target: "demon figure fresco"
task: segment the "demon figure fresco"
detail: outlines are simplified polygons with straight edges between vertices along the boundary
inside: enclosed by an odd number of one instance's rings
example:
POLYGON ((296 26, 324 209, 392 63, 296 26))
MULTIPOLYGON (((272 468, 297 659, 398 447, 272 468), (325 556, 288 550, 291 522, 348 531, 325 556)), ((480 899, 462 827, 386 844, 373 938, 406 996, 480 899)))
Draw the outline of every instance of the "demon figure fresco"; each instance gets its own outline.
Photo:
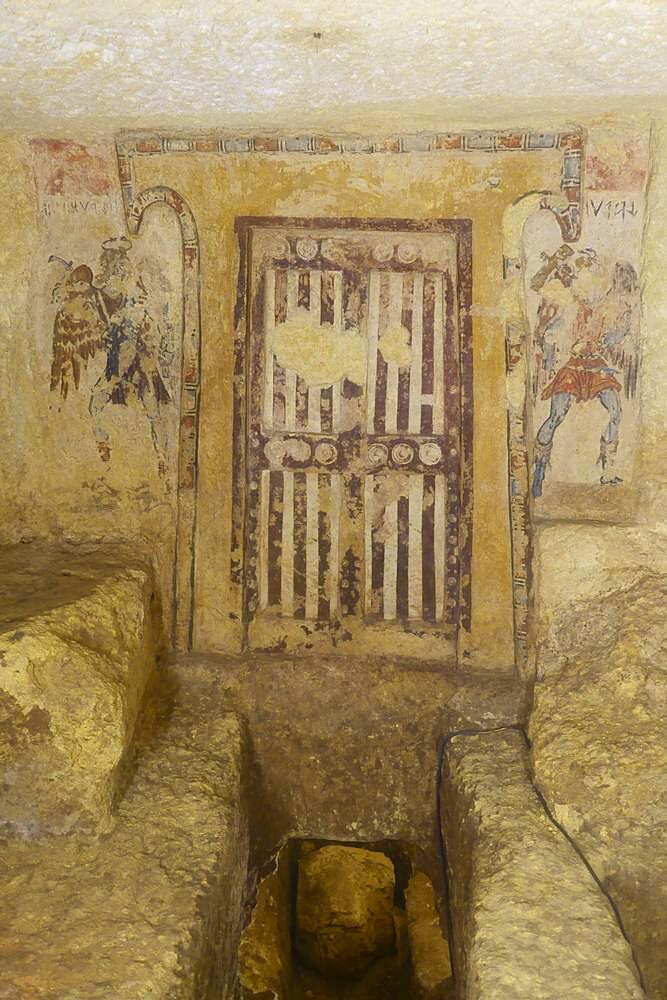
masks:
POLYGON ((536 433, 532 491, 534 498, 540 497, 556 434, 574 404, 596 403, 606 411, 607 421, 600 438, 597 462, 600 468, 600 483, 605 486, 617 485, 623 480, 615 470, 623 412, 622 397, 633 398, 637 389, 639 302, 637 274, 630 263, 619 260, 605 267, 594 248, 577 249, 564 245, 551 255, 543 254, 543 264, 533 276, 529 286, 539 297, 534 334, 533 396, 549 402, 549 412, 536 433))
POLYGON ((74 267, 72 263, 52 256, 66 267, 65 279, 54 288, 54 298, 60 302, 54 323, 51 391, 58 390, 64 401, 72 389, 79 390, 82 372, 92 358, 104 354, 103 367, 91 390, 88 407, 100 457, 107 463, 111 457, 111 443, 104 418, 108 407, 136 402, 148 418, 152 440, 162 473, 166 467, 167 433, 165 421, 161 419, 161 407, 172 402, 172 396, 167 386, 169 371, 174 355, 166 325, 159 321, 153 309, 145 283, 130 257, 131 241, 123 236, 105 240, 102 246, 96 274, 85 264, 74 267))

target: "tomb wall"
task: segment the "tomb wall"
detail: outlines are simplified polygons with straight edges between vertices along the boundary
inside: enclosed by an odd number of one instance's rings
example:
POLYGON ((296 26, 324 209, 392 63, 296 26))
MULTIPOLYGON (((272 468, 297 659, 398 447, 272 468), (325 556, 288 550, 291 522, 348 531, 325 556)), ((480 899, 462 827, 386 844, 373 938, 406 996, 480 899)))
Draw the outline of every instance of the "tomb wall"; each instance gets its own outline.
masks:
MULTIPOLYGON (((474 481, 471 632, 462 634, 463 662, 475 667, 509 669, 513 659, 511 543, 507 491, 506 370, 507 282, 503 280, 503 217, 508 205, 531 191, 559 190, 562 163, 559 152, 456 153, 219 155, 173 153, 136 159, 136 190, 163 183, 177 190, 190 206, 198 226, 201 258, 202 374, 194 572, 194 648, 230 652, 240 650, 242 609, 239 586, 231 583, 233 332, 239 261, 234 221, 238 215, 328 217, 471 218, 473 223, 474 481)), ((66 270, 58 258, 99 272, 105 244, 126 234, 113 137, 95 132, 70 138, 21 137, 7 132, 1 137, 3 336, 1 542, 49 540, 68 545, 91 540, 131 541, 155 561, 168 632, 173 579, 178 487, 178 402, 180 390, 180 300, 182 259, 177 220, 164 206, 151 207, 128 255, 150 298, 161 341, 159 418, 155 416, 155 386, 146 389, 147 402, 98 398, 91 413, 91 400, 104 386, 104 350, 82 365, 78 388, 70 377, 66 398, 54 367, 54 325, 66 270)), ((624 501, 591 513, 590 493, 574 487, 569 498, 534 506, 535 598, 538 645, 548 631, 551 607, 604 587, 611 566, 664 561, 666 400, 662 386, 667 365, 660 335, 667 311, 662 272, 667 221, 664 155, 666 118, 637 105, 610 115, 576 117, 593 148, 598 135, 621 148, 629 134, 651 135, 651 168, 641 266, 642 299, 641 357, 634 417, 630 482, 623 486, 624 501)), ((562 114, 546 108, 520 117, 522 127, 566 129, 562 114)), ((415 121, 442 131, 433 109, 425 105, 420 115, 399 114, 390 124, 393 134, 415 121)), ((482 117, 477 111, 466 124, 488 126, 493 108, 482 117)), ((388 130, 388 118, 376 117, 368 127, 388 130)), ((518 120, 507 113, 501 124, 509 129, 518 120)))

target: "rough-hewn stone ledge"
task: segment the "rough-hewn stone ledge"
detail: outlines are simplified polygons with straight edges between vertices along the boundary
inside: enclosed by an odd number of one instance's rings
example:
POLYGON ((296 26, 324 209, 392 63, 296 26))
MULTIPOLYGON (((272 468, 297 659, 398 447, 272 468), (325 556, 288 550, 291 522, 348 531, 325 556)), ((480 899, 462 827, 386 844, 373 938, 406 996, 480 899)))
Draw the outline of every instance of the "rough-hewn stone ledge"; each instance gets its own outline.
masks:
MULTIPOLYGON (((597 567, 584 582, 588 593, 562 591, 544 621, 533 707, 528 727, 533 778, 551 813, 584 854, 617 907, 626 932, 634 948, 648 994, 654 1000, 667 1000, 667 614, 667 574, 645 569, 648 556, 623 550, 618 538, 605 542, 618 564, 600 579, 598 561, 586 559, 583 563, 597 567), (621 567, 621 552, 627 564, 621 567)), ((579 551, 581 539, 572 530, 565 551, 579 551)))
POLYGON ((116 553, 98 548, 75 555, 44 547, 20 546, 0 551, 0 833, 30 837, 81 830, 109 830, 113 810, 122 793, 135 725, 146 688, 155 676, 157 634, 152 570, 146 565, 124 561, 116 553))
POLYGON ((452 738, 446 749, 441 792, 442 824, 447 853, 453 928, 454 959, 460 997, 469 1000, 636 1000, 644 996, 629 945, 623 937, 611 906, 573 845, 549 818, 529 778, 527 745, 520 731, 511 729, 452 738))
POLYGON ((243 788, 244 740, 241 724, 234 714, 211 719, 191 695, 188 706, 177 707, 163 730, 141 752, 134 780, 120 805, 114 830, 104 837, 59 837, 33 844, 17 839, 3 844, 0 898, 1 1000, 161 1000, 225 1000, 233 994, 243 895, 248 863, 248 827, 243 788))

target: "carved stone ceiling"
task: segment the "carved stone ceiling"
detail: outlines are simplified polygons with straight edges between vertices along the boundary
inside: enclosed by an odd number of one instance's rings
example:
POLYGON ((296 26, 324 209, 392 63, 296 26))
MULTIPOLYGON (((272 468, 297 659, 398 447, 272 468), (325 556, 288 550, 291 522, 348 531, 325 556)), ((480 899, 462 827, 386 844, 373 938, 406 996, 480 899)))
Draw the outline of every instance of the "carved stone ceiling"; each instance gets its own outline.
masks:
POLYGON ((392 0, 227 0, 220 2, 169 0, 0 0, 0 122, 12 129, 116 128, 122 125, 235 124, 335 121, 343 108, 382 108, 391 119, 391 108, 411 102, 426 112, 460 102, 498 98, 651 96, 667 92, 667 3, 663 0, 413 0, 403 3, 392 0))

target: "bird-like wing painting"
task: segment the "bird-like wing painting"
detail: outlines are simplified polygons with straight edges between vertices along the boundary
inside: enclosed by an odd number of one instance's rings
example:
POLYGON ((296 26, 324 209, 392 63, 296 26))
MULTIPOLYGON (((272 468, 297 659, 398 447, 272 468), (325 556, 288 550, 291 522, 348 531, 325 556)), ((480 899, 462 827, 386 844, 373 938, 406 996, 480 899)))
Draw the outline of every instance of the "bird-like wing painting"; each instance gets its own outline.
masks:
POLYGON ((77 390, 80 382, 81 368, 103 346, 105 327, 102 317, 97 293, 92 284, 93 278, 91 269, 86 265, 79 265, 68 274, 63 284, 63 300, 54 320, 51 377, 50 387, 52 391, 59 388, 62 398, 66 399, 72 382, 77 390))

